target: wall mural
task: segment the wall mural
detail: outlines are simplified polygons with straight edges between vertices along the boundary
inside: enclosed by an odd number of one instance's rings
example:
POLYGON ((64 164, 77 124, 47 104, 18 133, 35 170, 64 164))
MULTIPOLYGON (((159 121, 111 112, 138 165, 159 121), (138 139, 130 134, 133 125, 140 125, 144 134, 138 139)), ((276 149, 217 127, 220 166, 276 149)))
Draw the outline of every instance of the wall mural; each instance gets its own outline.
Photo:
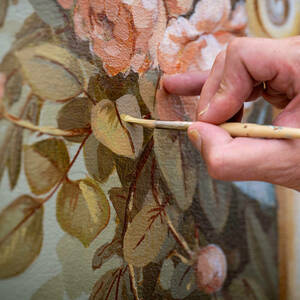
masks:
MULTIPOLYGON (((167 94, 162 88, 161 74, 210 69, 216 56, 235 37, 250 35, 280 37, 299 33, 296 1, 260 1, 200 0, 39 0, 19 1, 2 0, 0 6, 0 26, 5 30, 10 10, 26 2, 30 9, 3 58, 0 67, 1 128, 0 155, 1 197, 6 204, 0 214, 0 277, 7 286, 22 276, 29 282, 25 273, 43 274, 51 271, 51 260, 60 271, 44 279, 43 284, 31 290, 32 299, 112 299, 276 299, 278 294, 277 232, 276 202, 272 186, 264 183, 232 183, 213 180, 208 176, 205 165, 184 132, 145 129, 126 124, 119 117, 124 112, 137 117, 173 120, 194 120, 197 97, 180 97, 167 94), (55 201, 56 221, 46 212, 55 201), (44 237, 54 231, 55 244, 44 237), (48 261, 48 267, 34 268, 43 261, 48 261)), ((270 108, 259 100, 245 110, 245 119, 250 122, 271 123, 270 108)), ((5 289, 7 299, 13 299, 14 291, 5 289)), ((17 13, 11 18, 19 19, 17 13)))

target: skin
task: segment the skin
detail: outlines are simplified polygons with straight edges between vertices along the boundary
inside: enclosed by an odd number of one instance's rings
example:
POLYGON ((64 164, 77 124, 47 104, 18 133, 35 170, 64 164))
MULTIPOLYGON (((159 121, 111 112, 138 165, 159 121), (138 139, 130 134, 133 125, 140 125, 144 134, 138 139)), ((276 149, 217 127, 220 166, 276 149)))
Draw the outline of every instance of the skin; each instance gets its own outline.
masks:
POLYGON ((210 175, 216 179, 229 181, 238 180, 258 180, 280 185, 300 191, 300 140, 276 140, 245 138, 232 138, 227 132, 216 125, 232 119, 240 120, 244 101, 252 101, 261 96, 275 107, 283 109, 273 122, 274 125, 293 127, 300 127, 300 36, 279 40, 256 38, 237 38, 228 45, 227 50, 219 54, 209 74, 200 72, 196 73, 169 75, 164 77, 164 87, 167 92, 180 95, 201 95, 198 105, 197 116, 197 122, 189 128, 188 134, 197 149, 202 152, 205 161, 210 175), (265 90, 262 82, 268 84, 265 90))

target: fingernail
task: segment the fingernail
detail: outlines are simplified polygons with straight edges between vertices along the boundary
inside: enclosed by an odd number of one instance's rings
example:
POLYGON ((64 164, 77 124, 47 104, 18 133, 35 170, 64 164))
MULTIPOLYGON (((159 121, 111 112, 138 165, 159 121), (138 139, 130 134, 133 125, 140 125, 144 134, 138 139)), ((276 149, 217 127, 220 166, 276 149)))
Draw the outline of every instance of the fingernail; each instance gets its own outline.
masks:
POLYGON ((195 145, 198 149, 201 149, 201 137, 199 133, 196 129, 190 129, 188 132, 189 137, 191 140, 195 145))
POLYGON ((205 114, 208 110, 210 105, 210 103, 208 103, 206 107, 204 108, 206 109, 204 109, 198 113, 198 118, 199 118, 205 114))

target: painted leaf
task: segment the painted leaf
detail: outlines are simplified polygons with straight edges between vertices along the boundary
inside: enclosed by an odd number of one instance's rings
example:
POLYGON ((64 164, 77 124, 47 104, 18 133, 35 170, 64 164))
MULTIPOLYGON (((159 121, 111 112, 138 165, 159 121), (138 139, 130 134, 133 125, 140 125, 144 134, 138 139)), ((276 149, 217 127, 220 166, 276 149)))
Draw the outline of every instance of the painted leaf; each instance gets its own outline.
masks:
POLYGON ((136 174, 136 162, 131 159, 125 157, 117 156, 116 156, 114 160, 115 160, 116 169, 121 183, 124 188, 128 188, 134 179, 134 178, 136 174))
POLYGON ((124 219, 126 204, 127 199, 129 191, 127 190, 129 189, 122 188, 118 188, 116 187, 109 190, 109 198, 113 205, 117 215, 119 219, 122 224, 124 223, 124 219))
POLYGON ((190 154, 191 151, 186 136, 179 132, 160 130, 154 130, 154 150, 159 166, 168 186, 174 197, 180 209, 185 210, 189 208, 192 202, 197 182, 196 177, 196 167, 190 154))
POLYGON ((29 1, 33 7, 36 12, 43 21, 49 25, 55 27, 60 27, 64 25, 64 17, 63 12, 61 8, 57 3, 55 0, 29 0, 29 1))
POLYGON ((122 250, 122 243, 119 239, 114 239, 111 243, 106 243, 96 250, 92 262, 92 266, 93 270, 101 268, 101 266, 109 260, 115 255, 117 254, 121 256, 122 250))
POLYGON ((69 165, 69 157, 67 149, 63 141, 55 138, 52 138, 40 141, 32 145, 24 147, 24 165, 26 177, 32 192, 38 195, 48 192, 62 177, 66 171, 69 165))
POLYGON ((155 117, 155 98, 156 92, 157 82, 159 78, 159 72, 156 70, 149 70, 149 71, 142 75, 139 79, 139 88, 140 94, 145 104, 153 117, 155 117))
MULTIPOLYGON (((2 72, 6 74, 5 92, 4 97, 7 106, 9 107, 18 101, 20 97, 22 89, 23 83, 23 79, 20 70, 20 65, 15 55, 10 52, 9 53, 5 55, 0 65, 0 72, 2 72)), ((0 6, 0 10, 1 12, 1 8, 0 6)))
POLYGON ((263 290, 259 284, 256 281, 249 277, 245 277, 241 276, 233 280, 230 286, 229 285, 229 290, 230 296, 232 300, 248 299, 259 300, 265 300, 270 299, 265 294, 263 290))
POLYGON ((199 200, 200 205, 209 221, 213 227, 217 232, 221 232, 226 224, 228 218, 231 199, 233 196, 232 191, 232 187, 228 183, 212 179, 208 174, 203 162, 198 169, 198 178, 199 186, 198 190, 199 200))
POLYGON ((85 247, 88 247, 90 244, 108 224, 110 216, 110 207, 105 195, 103 192, 94 180, 87 178, 88 179, 80 180, 75 182, 71 181, 65 181, 57 196, 57 202, 56 207, 57 219, 62 229, 71 235, 79 239, 85 247))
POLYGON ((31 264, 38 255, 42 245, 43 237, 42 224, 43 216, 43 208, 37 200, 27 195, 22 195, 0 213, 0 279, 7 278, 17 275, 22 272, 31 265, 31 264))
POLYGON ((0 5, 0 26, 1 28, 4 24, 5 19, 7 11, 8 5, 8 0, 1 0, 0 5))
POLYGON ((248 206, 246 209, 246 218, 247 240, 251 262, 254 268, 257 275, 261 280, 264 284, 265 290, 269 297, 273 298, 275 292, 276 294, 277 281, 276 262, 274 250, 271 246, 268 235, 264 231, 252 207, 248 206))
POLYGON ((25 48, 17 52, 16 55, 21 64, 24 76, 33 90, 33 92, 43 99, 47 99, 55 101, 63 101, 74 97, 82 92, 83 75, 77 60, 68 50, 48 43, 45 43, 38 46, 25 48))
POLYGON ((114 169, 114 164, 112 152, 98 141, 93 135, 90 135, 85 144, 83 149, 85 165, 87 170, 92 177, 96 180, 100 182, 105 182, 114 169))
POLYGON ((132 95, 125 95, 117 100, 115 105, 112 101, 105 99, 100 102, 92 108, 91 119, 91 123, 93 132, 98 141, 99 141, 112 151, 118 155, 125 156, 131 158, 137 157, 141 149, 143 141, 143 129, 139 126, 133 126, 123 123, 120 119, 119 114, 124 113, 128 113, 133 116, 140 117, 140 110, 136 98, 132 95))
MULTIPOLYGON (((57 115, 57 120, 58 128, 65 130, 88 128, 90 127, 90 101, 86 98, 75 98, 64 105, 59 111, 57 115)), ((82 142, 86 135, 81 135, 83 136, 67 137, 65 138, 72 142, 82 142)))
POLYGON ((167 225, 164 220, 162 216, 159 215, 159 208, 154 205, 147 205, 135 216, 132 222, 128 226, 124 239, 124 257, 127 262, 137 267, 141 267, 145 266, 155 259, 166 237, 168 229, 167 225))
POLYGON ((35 95, 32 95, 31 98, 30 103, 27 105, 26 110, 24 115, 24 119, 25 119, 36 125, 38 125, 40 116, 40 114, 43 103, 42 99, 41 99, 35 95))
POLYGON ((126 300, 133 299, 133 297, 127 293, 127 288, 124 276, 127 276, 127 272, 125 273, 120 269, 112 269, 104 274, 95 284, 89 298, 91 300, 126 300))
POLYGON ((171 287, 171 281, 175 269, 173 261, 169 258, 168 258, 164 260, 160 273, 159 278, 159 282, 161 286, 164 290, 169 290, 171 287))
POLYGON ((8 146, 8 158, 7 162, 9 179, 10 184, 10 188, 13 189, 17 183, 19 177, 21 166, 21 157, 22 147, 23 133, 23 129, 19 127, 15 127, 17 128, 14 128, 13 133, 11 137, 11 140, 8 146))
POLYGON ((194 273, 193 267, 191 266, 186 265, 180 262, 176 267, 173 273, 172 279, 171 282, 171 294, 174 299, 181 299, 185 298, 193 292, 196 288, 194 273))

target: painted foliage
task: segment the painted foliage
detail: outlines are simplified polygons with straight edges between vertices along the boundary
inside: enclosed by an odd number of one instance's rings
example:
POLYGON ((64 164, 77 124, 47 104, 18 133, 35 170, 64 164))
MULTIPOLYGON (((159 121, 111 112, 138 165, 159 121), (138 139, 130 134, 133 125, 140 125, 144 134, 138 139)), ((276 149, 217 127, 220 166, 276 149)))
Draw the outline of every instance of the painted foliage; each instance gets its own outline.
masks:
MULTIPOLYGON (((284 13, 284 4, 274 26, 268 13, 276 15, 279 9, 264 14, 263 5, 272 5, 272 1, 253 1, 205 0, 29 0, 32 10, 18 31, 0 65, 1 128, 0 165, 1 188, 19 192, 0 213, 0 278, 5 279, 17 276, 33 267, 45 243, 44 235, 47 230, 45 215, 49 202, 56 202, 56 221, 64 235, 55 248, 62 269, 37 290, 32 291, 32 299, 44 299, 53 290, 59 290, 56 299, 62 299, 65 291, 70 299, 77 299, 83 293, 93 299, 276 299, 278 290, 276 212, 273 190, 269 185, 227 183, 210 179, 200 155, 189 142, 186 133, 160 130, 152 130, 126 124, 120 118, 120 114, 125 113, 136 117, 175 120, 194 120, 198 97, 180 97, 169 95, 161 88, 161 75, 190 71, 209 70, 219 52, 225 49, 233 38, 250 34, 275 37, 296 34, 293 30, 297 17, 284 13), (81 162, 79 176, 72 176, 72 168, 81 162), (279 30, 285 21, 284 34, 279 30), (252 193, 253 187, 261 192, 252 193), (250 18, 248 27, 247 9, 250 18)), ((270 122, 270 109, 262 102, 257 102, 245 112, 250 122, 270 122)), ((0 5, 0 26, 5 26, 6 12, 19 1, 3 0, 0 5)))

